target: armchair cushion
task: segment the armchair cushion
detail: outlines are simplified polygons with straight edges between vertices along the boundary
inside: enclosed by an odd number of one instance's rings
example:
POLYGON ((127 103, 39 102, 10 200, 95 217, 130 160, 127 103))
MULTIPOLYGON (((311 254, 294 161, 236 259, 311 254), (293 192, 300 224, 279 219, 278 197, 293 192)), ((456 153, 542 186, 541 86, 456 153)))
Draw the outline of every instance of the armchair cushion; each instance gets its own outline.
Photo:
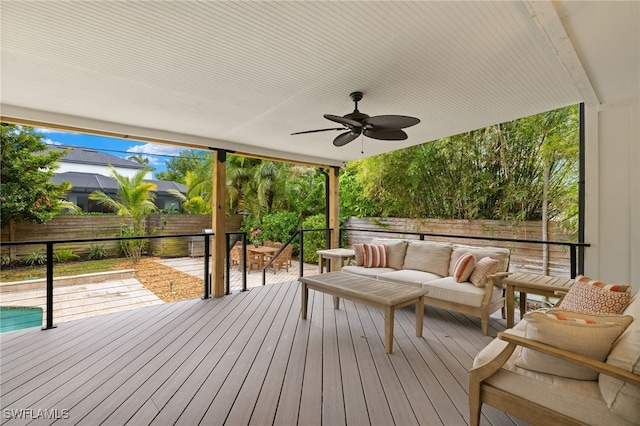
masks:
MULTIPOLYGON (((640 385, 625 382, 601 373, 598 378, 599 390, 609 409, 634 424, 640 424, 640 385)), ((635 320, 623 333, 615 343, 605 362, 609 364, 640 375, 640 297, 636 295, 624 313, 633 316, 635 320)))
MULTIPOLYGON (((623 326, 618 323, 594 319, 588 321, 578 318, 571 318, 567 320, 567 315, 557 315, 536 311, 525 314, 524 318, 526 321, 525 338, 574 352, 603 362, 609 353, 614 342, 624 330, 623 326)), ((516 361, 516 366, 530 370, 558 376, 583 380, 596 380, 598 376, 597 372, 557 358, 524 347, 516 361)))

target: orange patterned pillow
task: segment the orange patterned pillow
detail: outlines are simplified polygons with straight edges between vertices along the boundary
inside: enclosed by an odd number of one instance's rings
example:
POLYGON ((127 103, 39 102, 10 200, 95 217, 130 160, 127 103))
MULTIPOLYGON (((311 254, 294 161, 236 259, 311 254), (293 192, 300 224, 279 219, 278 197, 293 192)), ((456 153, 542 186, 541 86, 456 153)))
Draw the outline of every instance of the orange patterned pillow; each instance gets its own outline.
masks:
POLYGON ((381 268, 387 267, 386 248, 385 245, 363 244, 364 252, 364 268, 383 267, 381 268))
POLYGON ((496 260, 489 257, 485 257, 478 261, 474 269, 469 278, 469 281, 477 287, 483 287, 486 282, 487 276, 495 272, 500 262, 496 260))
POLYGON ((608 290, 600 286, 593 285, 588 282, 576 280, 569 290, 560 304, 561 308, 574 311, 591 314, 601 314, 606 313, 617 314, 621 314, 631 300, 631 293, 608 290))

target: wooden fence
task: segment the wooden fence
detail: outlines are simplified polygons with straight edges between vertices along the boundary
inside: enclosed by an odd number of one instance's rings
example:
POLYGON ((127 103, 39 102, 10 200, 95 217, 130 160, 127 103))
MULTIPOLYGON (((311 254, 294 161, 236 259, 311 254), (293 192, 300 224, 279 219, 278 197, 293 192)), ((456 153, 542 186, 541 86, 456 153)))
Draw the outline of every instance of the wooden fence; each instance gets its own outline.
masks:
MULTIPOLYGON (((111 214, 102 214, 100 215, 57 216, 52 220, 44 224, 19 223, 14 225, 14 241, 36 241, 104 238, 119 237, 122 227, 130 225, 131 219, 111 214)), ((199 233, 212 226, 211 215, 185 215, 181 214, 169 215, 154 214, 147 217, 146 227, 148 235, 170 235, 194 233, 199 233)), ((150 239, 149 250, 151 254, 166 257, 188 256, 188 238, 150 239)), ((110 255, 114 255, 118 253, 117 241, 90 243, 64 243, 55 245, 54 250, 71 250, 76 254, 82 256, 89 255, 91 245, 98 245, 107 250, 110 255)), ((25 257, 35 251, 45 252, 45 245, 22 245, 14 247, 12 259, 25 257)), ((242 216, 236 215, 227 218, 227 232, 239 230, 242 222, 242 216)), ((6 242, 11 241, 9 227, 4 227, 1 232, 1 241, 6 242)), ((3 246, 1 250, 2 254, 10 255, 9 247, 3 246)))
MULTIPOLYGON (((526 222, 515 225, 505 221, 477 220, 478 221, 458 220, 425 219, 385 218, 349 218, 345 224, 346 228, 381 231, 385 230, 399 232, 420 232, 437 234, 470 236, 492 238, 504 238, 534 240, 538 241, 542 240, 541 222, 526 222)), ((543 244, 505 242, 446 237, 425 237, 426 240, 437 241, 445 241, 461 244, 480 246, 493 246, 509 248, 512 252, 509 270, 536 273, 543 273, 543 244)), ((547 245, 549 274, 559 276, 570 276, 570 255, 567 246, 547 245)), ((419 238, 417 236, 390 234, 375 232, 346 232, 346 239, 347 246, 357 243, 367 242, 376 237, 409 238, 419 238)), ((550 223, 547 241, 574 242, 575 240, 561 229, 554 223, 550 223)))

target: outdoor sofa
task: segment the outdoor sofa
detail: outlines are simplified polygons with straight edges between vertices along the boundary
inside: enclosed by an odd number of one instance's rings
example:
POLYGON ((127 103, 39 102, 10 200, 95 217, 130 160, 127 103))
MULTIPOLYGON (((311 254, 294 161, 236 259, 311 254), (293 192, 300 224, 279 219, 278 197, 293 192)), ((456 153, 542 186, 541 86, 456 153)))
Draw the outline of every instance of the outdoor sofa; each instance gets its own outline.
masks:
POLYGON ((482 333, 487 336, 490 315, 504 307, 504 298, 502 280, 509 268, 510 250, 502 248, 469 246, 442 242, 402 239, 379 239, 372 239, 371 244, 353 244, 356 255, 356 264, 342 267, 343 272, 381 279, 399 284, 419 286, 429 290, 425 298, 425 304, 447 309, 481 318, 482 333))
POLYGON ((620 426, 640 424, 640 296, 627 295, 631 300, 623 310, 609 309, 617 304, 610 299, 624 297, 616 292, 600 288, 587 288, 591 284, 583 279, 576 281, 558 307, 545 312, 528 312, 516 326, 501 333, 475 357, 469 381, 470 425, 479 425, 481 406, 485 403, 533 424, 593 425, 613 425, 620 426), (573 291, 573 298, 567 303, 573 291))

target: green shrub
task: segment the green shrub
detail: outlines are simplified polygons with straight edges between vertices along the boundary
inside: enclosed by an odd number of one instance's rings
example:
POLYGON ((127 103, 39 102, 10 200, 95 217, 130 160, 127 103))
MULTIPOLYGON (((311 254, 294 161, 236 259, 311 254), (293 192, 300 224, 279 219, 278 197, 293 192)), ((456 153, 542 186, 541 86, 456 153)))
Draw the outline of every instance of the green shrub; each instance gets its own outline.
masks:
MULTIPOLYGON (((139 261, 146 250, 148 240, 137 239, 135 240, 122 240, 118 242, 119 253, 126 256, 130 260, 134 263, 140 262, 139 261)), ((135 230, 131 227, 124 227, 121 232, 121 237, 133 237, 137 236, 135 230)))
POLYGON ((89 246, 89 251, 88 260, 99 260, 104 259, 108 257, 108 253, 106 249, 102 246, 94 245, 89 246))
POLYGON ((259 219, 252 215, 249 215, 244 218, 240 231, 246 233, 247 243, 260 243, 264 241, 262 232, 258 233, 255 237, 252 237, 252 232, 258 229, 262 230, 262 225, 259 219))
POLYGON ((274 213, 264 216, 262 220, 262 234, 261 232, 262 241, 272 241, 285 243, 298 228, 300 223, 298 215, 296 213, 288 211, 284 211, 282 212, 274 213))
POLYGON ((1 256, 1 266, 6 266, 10 265, 11 261, 11 259, 9 255, 3 253, 1 256))
POLYGON ((38 251, 34 251, 27 255, 27 257, 20 261, 23 263, 30 266, 43 265, 46 263, 46 255, 43 253, 38 251))
MULTIPOLYGON (((318 258, 316 251, 326 249, 326 232, 323 231, 304 232, 304 262, 311 263, 318 263, 318 258)), ((326 227, 326 221, 324 213, 306 218, 302 223, 302 229, 321 229, 326 227)))
POLYGON ((62 250, 57 250, 53 252, 54 261, 58 263, 64 263, 73 260, 79 259, 79 256, 76 254, 71 250, 65 249, 60 249, 62 250))

